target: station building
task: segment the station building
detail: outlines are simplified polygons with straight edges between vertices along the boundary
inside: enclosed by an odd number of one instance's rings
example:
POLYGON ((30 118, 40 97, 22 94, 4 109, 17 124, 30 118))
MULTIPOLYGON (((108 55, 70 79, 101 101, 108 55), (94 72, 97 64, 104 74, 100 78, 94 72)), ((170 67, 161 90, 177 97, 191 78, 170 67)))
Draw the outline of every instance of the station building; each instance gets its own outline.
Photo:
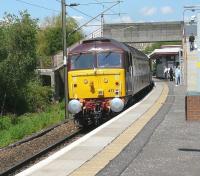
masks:
POLYGON ((171 68, 174 70, 178 65, 182 65, 183 60, 182 57, 182 46, 180 45, 164 45, 159 49, 155 49, 149 56, 152 61, 153 65, 153 67, 154 75, 159 78, 165 78, 164 70, 167 68, 171 68))

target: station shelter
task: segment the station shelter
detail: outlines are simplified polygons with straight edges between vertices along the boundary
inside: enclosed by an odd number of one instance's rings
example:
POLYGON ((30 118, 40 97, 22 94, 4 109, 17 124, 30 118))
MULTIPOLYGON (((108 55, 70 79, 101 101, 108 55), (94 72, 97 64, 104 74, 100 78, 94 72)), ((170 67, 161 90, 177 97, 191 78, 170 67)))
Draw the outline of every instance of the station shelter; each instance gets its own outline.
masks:
POLYGON ((155 49, 149 56, 153 64, 153 75, 159 78, 166 78, 166 76, 165 71, 167 67, 168 71, 171 67, 175 72, 175 68, 180 65, 181 66, 183 62, 182 51, 182 46, 180 45, 164 45, 159 49, 155 49))

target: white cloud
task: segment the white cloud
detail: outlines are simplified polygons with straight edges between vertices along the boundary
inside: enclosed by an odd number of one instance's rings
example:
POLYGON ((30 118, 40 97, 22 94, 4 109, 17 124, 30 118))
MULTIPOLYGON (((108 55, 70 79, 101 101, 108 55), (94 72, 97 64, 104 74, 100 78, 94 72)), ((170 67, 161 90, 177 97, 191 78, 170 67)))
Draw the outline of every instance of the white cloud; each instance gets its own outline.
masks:
POLYGON ((157 11, 157 8, 155 7, 144 7, 141 9, 141 13, 145 16, 150 16, 154 15, 157 11))
POLYGON ((73 16, 71 17, 77 20, 82 20, 83 18, 83 16, 73 16))
POLYGON ((129 16, 124 16, 120 18, 120 21, 126 23, 132 23, 133 21, 133 19, 129 16))
POLYGON ((72 16, 72 18, 74 18, 79 24, 84 22, 84 17, 82 16, 72 16))
POLYGON ((160 10, 162 14, 170 14, 174 12, 173 8, 169 6, 163 6, 165 7, 161 7, 160 10))
POLYGON ((94 21, 95 22, 90 22, 90 23, 83 27, 83 30, 85 34, 90 36, 93 32, 95 34, 93 35, 98 35, 99 34, 100 36, 101 30, 101 26, 100 22, 94 21))
POLYGON ((105 21, 105 23, 133 23, 133 19, 129 16, 125 15, 127 16, 116 17, 118 18, 113 18, 111 19, 112 18, 107 18, 105 21))

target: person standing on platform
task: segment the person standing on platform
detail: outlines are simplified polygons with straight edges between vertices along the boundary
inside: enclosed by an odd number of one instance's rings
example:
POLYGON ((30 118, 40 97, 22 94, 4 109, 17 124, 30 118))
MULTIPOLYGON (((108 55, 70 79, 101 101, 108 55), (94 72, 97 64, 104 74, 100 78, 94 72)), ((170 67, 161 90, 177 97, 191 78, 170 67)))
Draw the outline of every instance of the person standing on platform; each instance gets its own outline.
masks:
POLYGON ((175 70, 175 76, 176 86, 180 85, 180 77, 181 73, 180 68, 178 65, 177 68, 175 70))
POLYGON ((164 72, 164 78, 167 79, 167 75, 168 69, 165 65, 164 72))
POLYGON ((171 66, 169 72, 170 77, 170 81, 173 81, 173 70, 171 66))
POLYGON ((169 71, 170 73, 170 68, 167 68, 167 79, 170 79, 170 74, 169 71))
POLYGON ((189 38, 190 47, 190 51, 194 50, 194 44, 195 38, 193 34, 194 33, 192 33, 189 38))

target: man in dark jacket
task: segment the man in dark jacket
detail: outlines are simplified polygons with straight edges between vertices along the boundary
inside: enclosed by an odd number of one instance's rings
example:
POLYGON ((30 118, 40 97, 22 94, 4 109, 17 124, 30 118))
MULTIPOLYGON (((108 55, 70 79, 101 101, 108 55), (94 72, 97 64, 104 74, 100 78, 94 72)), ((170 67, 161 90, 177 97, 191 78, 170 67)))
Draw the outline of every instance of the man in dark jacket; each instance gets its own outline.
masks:
POLYGON ((195 38, 193 34, 193 32, 189 38, 190 46, 190 51, 194 50, 194 42, 195 38))
POLYGON ((169 71, 170 77, 170 81, 173 81, 173 70, 171 66, 169 71))

